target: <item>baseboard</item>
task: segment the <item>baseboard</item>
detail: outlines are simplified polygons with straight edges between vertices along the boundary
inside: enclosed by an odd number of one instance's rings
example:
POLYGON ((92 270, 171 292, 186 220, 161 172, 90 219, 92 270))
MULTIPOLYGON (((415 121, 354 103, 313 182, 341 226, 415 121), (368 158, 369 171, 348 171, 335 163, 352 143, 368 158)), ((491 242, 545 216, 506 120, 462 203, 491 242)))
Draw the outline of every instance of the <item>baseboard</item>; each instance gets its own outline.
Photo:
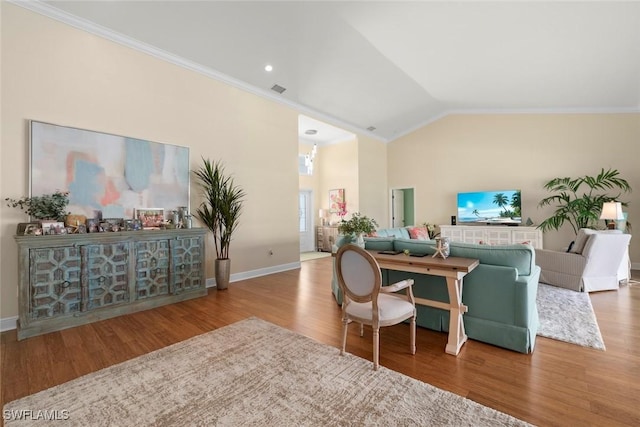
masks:
MULTIPOLYGON (((300 268, 301 266, 300 260, 292 263, 279 265, 265 268, 232 274, 230 276, 230 283, 237 282, 235 281, 245 280, 272 274, 291 270, 300 268)), ((208 278, 206 281, 206 287, 208 288, 216 286, 215 278, 208 278)))
POLYGON ((2 332, 16 329, 17 327, 17 322, 18 318, 17 316, 13 316, 13 317, 4 318, 0 319, 0 332, 2 332))
POLYGON ((640 270, 640 263, 631 263, 631 269, 634 270, 640 270))
MULTIPOLYGON (((297 269, 301 267, 301 263, 299 261, 291 263, 279 265, 265 268, 232 274, 230 277, 230 282, 234 282, 263 276, 286 271, 297 269)), ((16 329, 18 317, 14 315, 13 317, 1 318, 0 321, 0 332, 2 332, 16 329)), ((215 278, 208 278, 206 281, 206 287, 209 288, 216 286, 215 278)))

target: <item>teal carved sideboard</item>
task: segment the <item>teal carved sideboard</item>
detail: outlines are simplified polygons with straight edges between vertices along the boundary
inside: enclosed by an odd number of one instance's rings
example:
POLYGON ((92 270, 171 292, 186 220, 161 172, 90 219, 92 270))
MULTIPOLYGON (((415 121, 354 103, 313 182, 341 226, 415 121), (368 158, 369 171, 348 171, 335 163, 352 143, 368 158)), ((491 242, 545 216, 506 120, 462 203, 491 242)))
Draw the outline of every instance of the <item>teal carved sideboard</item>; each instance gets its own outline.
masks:
POLYGON ((206 295, 205 276, 205 243, 206 229, 202 228, 185 229, 133 231, 49 236, 14 236, 18 246, 19 302, 18 340, 41 334, 206 295))

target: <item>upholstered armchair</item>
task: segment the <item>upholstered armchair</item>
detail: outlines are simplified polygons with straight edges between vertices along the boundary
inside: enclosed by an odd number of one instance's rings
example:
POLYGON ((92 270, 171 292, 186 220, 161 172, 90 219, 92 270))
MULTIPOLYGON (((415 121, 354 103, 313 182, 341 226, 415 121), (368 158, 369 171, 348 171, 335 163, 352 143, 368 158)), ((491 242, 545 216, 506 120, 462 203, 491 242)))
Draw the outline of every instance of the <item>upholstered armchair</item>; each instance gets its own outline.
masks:
POLYGON ((620 280, 628 279, 628 247, 632 235, 614 231, 599 231, 587 229, 580 229, 569 252, 564 252, 540 249, 536 249, 536 264, 541 267, 540 282, 581 292, 588 292, 618 289, 620 280))

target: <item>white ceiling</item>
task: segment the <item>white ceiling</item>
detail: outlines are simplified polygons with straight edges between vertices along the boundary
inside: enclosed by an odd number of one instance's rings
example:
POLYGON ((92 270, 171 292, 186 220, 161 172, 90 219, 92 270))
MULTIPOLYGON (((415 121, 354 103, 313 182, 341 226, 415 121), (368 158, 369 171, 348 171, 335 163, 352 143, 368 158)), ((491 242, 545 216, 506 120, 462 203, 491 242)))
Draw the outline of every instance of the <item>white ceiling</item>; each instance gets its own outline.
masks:
POLYGON ((640 2, 591 1, 587 2, 497 1, 350 2, 332 1, 315 2, 125 1, 47 1, 23 6, 133 46, 213 76, 246 89, 296 106, 304 113, 347 129, 366 133, 388 142, 444 115, 459 112, 607 112, 640 111, 640 2), (281 95, 269 89, 276 83, 287 90, 281 95), (263 69, 267 63, 274 67, 270 74, 263 69))

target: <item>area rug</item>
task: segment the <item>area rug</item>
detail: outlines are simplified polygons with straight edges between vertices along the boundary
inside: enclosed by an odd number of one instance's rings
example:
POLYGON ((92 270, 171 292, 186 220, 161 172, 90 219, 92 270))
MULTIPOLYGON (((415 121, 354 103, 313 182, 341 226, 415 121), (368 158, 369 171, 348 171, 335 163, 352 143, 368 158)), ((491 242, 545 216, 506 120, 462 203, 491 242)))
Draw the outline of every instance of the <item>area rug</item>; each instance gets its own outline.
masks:
MULTIPOLYGON (((5 405, 4 413, 17 413, 21 410, 56 411, 67 419, 60 425, 83 426, 117 425, 122 426, 211 426, 332 426, 336 425, 435 426, 513 426, 528 425, 521 420, 385 368, 373 371, 371 362, 349 354, 340 357, 338 349, 318 342, 257 318, 250 318, 82 377, 5 405)), ((7 418, 5 426, 24 425, 7 418)))
POLYGON ((579 292, 540 283, 538 289, 537 302, 540 325, 537 335, 571 343, 586 347, 590 347, 605 351, 605 347, 588 293, 579 292))

